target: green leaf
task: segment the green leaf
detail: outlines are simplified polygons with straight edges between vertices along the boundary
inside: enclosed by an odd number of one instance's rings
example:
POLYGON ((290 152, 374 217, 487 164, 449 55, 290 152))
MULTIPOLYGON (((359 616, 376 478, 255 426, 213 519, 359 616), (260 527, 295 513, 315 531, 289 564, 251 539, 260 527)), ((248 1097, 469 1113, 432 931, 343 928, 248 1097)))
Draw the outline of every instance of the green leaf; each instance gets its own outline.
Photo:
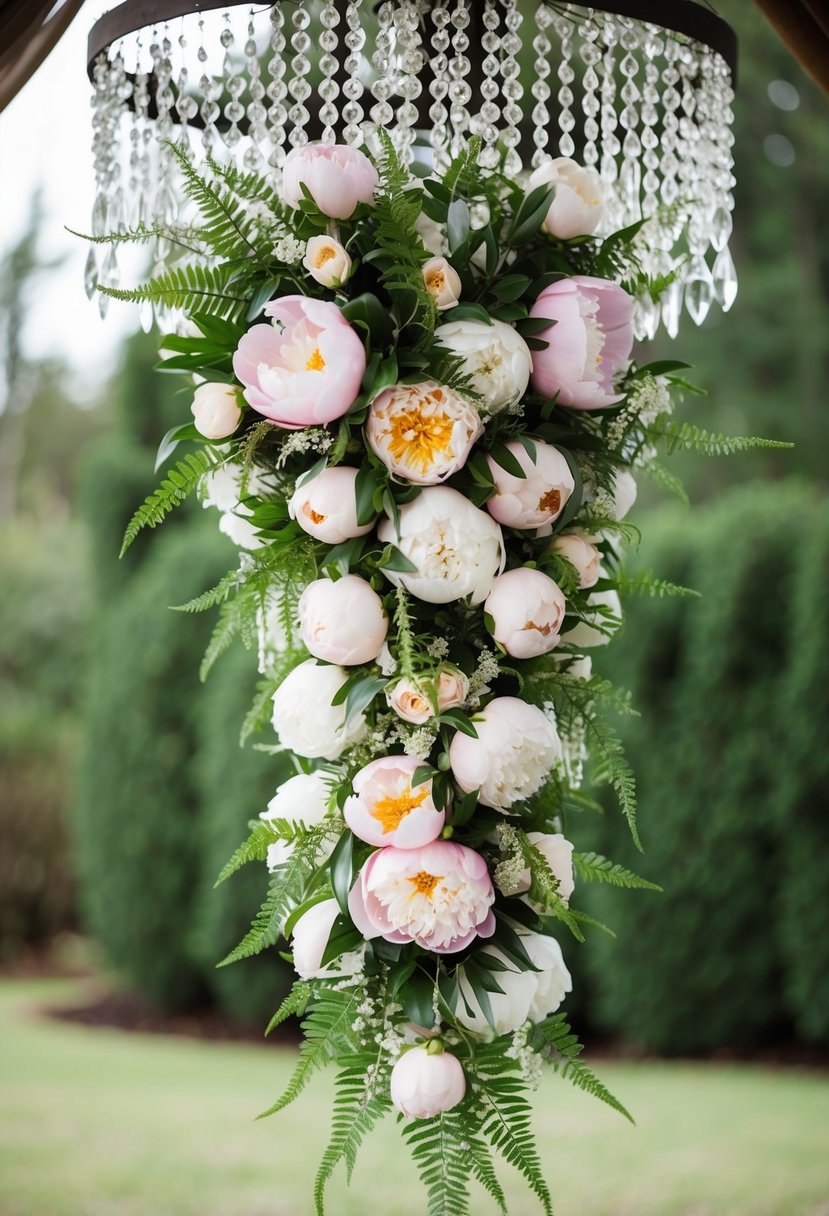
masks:
POLYGON ((342 912, 345 916, 349 915, 348 899, 353 879, 353 859, 354 837, 350 830, 346 829, 340 838, 329 860, 329 870, 334 895, 342 912))
POLYGON ((266 821, 257 824, 248 837, 236 850, 219 874, 214 884, 216 888, 246 864, 255 861, 262 862, 266 860, 269 846, 275 842, 277 838, 266 821))
POLYGON ((367 676, 355 683, 349 690, 345 703, 345 714, 347 723, 367 708, 378 694, 386 687, 387 679, 383 676, 367 676))
POLYGON ((470 215, 467 203, 460 199, 456 199, 449 204, 447 215, 447 234, 450 256, 466 243, 470 233, 470 215))
POLYGON ((377 513, 374 507, 374 492, 386 482, 385 473, 367 460, 359 469, 355 481, 355 493, 357 520, 359 527, 367 525, 376 518, 377 513))
POLYGON ((380 558, 377 563, 378 568, 393 572, 406 573, 417 573, 417 567, 393 544, 386 545, 380 558))
POLYGON ((527 475, 525 471, 514 454, 509 449, 504 443, 497 443, 490 450, 490 455, 495 462, 508 473, 517 478, 526 479, 527 475))
POLYGON ((443 712, 438 716, 437 721, 441 724, 449 725, 464 734, 472 738, 478 739, 478 733, 468 715, 458 709, 450 709, 443 712))
POLYGON ((643 889, 661 892, 662 888, 658 885, 637 875, 631 871, 594 852, 574 853, 573 858, 575 873, 581 881, 597 881, 619 887, 635 889, 643 889))
POLYGON ((196 488, 206 472, 218 463, 218 457, 209 449, 203 448, 195 453, 190 453, 172 467, 157 489, 145 499, 141 507, 135 512, 126 529, 119 556, 123 556, 141 530, 146 527, 154 528, 163 521, 167 514, 184 501, 196 488))
POLYGON ((432 1029, 435 1021, 435 1015, 433 1006, 434 988, 434 981, 421 970, 417 970, 412 974, 401 994, 401 998, 404 1010, 412 1022, 427 1029, 432 1029))
POLYGON ((304 981, 298 980, 294 984, 290 991, 272 1017, 265 1031, 265 1038, 289 1017, 297 1015, 301 1016, 304 1012, 311 994, 310 986, 304 981))

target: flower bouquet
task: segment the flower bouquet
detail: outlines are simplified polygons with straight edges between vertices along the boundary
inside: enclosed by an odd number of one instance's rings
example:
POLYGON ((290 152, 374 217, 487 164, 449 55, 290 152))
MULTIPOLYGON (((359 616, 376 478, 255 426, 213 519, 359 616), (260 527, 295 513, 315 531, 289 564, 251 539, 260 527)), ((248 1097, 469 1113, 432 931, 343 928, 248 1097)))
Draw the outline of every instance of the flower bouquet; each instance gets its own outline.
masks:
POLYGON ((236 635, 258 649, 261 678, 242 738, 272 726, 277 739, 264 750, 290 752, 297 774, 282 784, 220 876, 222 882, 248 862, 268 866, 268 893, 248 934, 222 966, 284 943, 298 978, 268 1029, 297 1014, 305 1035, 295 1073, 268 1115, 292 1103, 316 1069, 333 1061, 338 1069, 331 1136, 316 1178, 316 1211, 338 1162, 352 1170, 359 1145, 377 1119, 395 1112, 427 1189, 431 1216, 462 1216, 472 1177, 507 1211, 492 1151, 519 1170, 548 1214, 552 1203, 532 1133, 529 1092, 546 1066, 627 1114, 589 1069, 560 1007, 572 984, 562 947, 596 925, 573 901, 579 882, 653 889, 654 885, 596 853, 577 853, 568 837, 571 818, 597 808, 581 784, 588 747, 594 783, 612 786, 637 842, 634 782, 607 714, 628 710, 626 697, 591 671, 590 650, 607 642, 621 626, 620 593, 684 593, 652 576, 624 574, 621 543, 637 536, 626 516, 637 494, 632 468, 672 483, 658 460, 659 446, 729 451, 758 441, 727 441, 672 419, 672 396, 689 388, 678 362, 633 362, 635 299, 663 292, 671 277, 651 282, 639 264, 645 224, 595 237, 605 220, 600 178, 567 159, 552 160, 522 183, 480 168, 476 138, 442 171, 414 177, 381 129, 375 158, 346 145, 304 146, 289 152, 278 190, 261 177, 210 161, 201 173, 176 149, 199 220, 163 230, 113 234, 112 240, 163 239, 187 251, 177 266, 138 289, 108 294, 179 310, 178 330, 163 339, 163 368, 196 378, 192 417, 163 438, 158 461, 168 462, 182 441, 201 445, 175 463, 127 527, 125 546, 194 491, 221 512, 221 527, 241 548, 239 565, 185 610, 221 609, 203 673, 236 635))

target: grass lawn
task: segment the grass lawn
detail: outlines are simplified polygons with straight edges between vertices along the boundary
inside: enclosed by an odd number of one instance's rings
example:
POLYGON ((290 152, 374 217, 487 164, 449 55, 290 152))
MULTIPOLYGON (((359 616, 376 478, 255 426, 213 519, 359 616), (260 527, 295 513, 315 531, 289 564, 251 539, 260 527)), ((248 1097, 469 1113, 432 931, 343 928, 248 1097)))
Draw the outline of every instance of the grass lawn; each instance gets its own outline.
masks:
MULTIPOLYGON (((311 1180, 325 1141, 330 1077, 320 1076, 291 1109, 257 1124, 252 1118, 275 1098, 292 1067, 292 1051, 128 1034, 48 1021, 37 1014, 40 1005, 79 998, 78 984, 62 981, 0 983, 0 1215, 5 1216, 311 1216, 311 1180)), ((647 1063, 599 1063, 596 1069, 638 1118, 637 1128, 554 1076, 547 1077, 537 1097, 537 1126, 559 1216, 829 1216, 829 1076, 731 1065, 647 1063)), ((330 1216, 424 1216, 422 1193, 392 1120, 370 1140, 349 1190, 338 1176, 330 1190, 330 1216)), ((513 1202, 510 1216, 533 1216, 538 1208, 506 1166, 501 1172, 513 1202)), ((494 1212, 487 1197, 472 1207, 477 1216, 494 1212)))

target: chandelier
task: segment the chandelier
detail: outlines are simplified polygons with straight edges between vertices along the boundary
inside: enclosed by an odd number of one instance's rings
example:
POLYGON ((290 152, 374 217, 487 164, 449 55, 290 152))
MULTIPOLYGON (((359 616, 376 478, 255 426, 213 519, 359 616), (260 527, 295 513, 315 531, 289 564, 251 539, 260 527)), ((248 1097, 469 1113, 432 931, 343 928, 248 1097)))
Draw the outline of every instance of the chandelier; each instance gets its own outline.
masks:
MULTIPOLYGON (((264 7, 190 0, 128 0, 98 20, 90 33, 88 59, 93 89, 93 154, 97 187, 91 223, 93 237, 128 231, 147 234, 183 219, 179 162, 169 147, 173 142, 196 161, 233 159, 244 169, 277 179, 289 149, 316 140, 376 149, 377 130, 384 127, 411 170, 422 175, 444 167, 473 134, 481 138, 481 165, 514 179, 557 156, 572 157, 599 170, 608 195, 604 232, 642 223, 642 267, 651 278, 670 282, 658 301, 646 295, 637 301, 636 336, 652 338, 661 325, 675 337, 683 309, 700 325, 714 303, 727 311, 736 296, 736 275, 729 249, 733 206, 732 107, 737 45, 731 29, 705 6, 685 0, 670 5, 644 0, 590 7, 542 0, 287 0, 264 7)), ((84 280, 90 297, 98 285, 117 286, 119 271, 115 245, 101 258, 96 244, 91 245, 84 280)), ((175 256, 162 234, 154 244, 157 271, 175 256)))

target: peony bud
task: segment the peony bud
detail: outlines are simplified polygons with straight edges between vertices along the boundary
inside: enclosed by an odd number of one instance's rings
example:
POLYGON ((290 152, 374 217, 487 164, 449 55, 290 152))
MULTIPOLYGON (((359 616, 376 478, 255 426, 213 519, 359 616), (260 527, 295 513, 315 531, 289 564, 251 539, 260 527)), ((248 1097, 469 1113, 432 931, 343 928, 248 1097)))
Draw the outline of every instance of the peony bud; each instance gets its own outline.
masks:
POLYGON ((295 970, 301 979, 309 979, 319 975, 322 968, 322 961, 334 923, 340 911, 337 901, 332 898, 321 901, 310 908, 296 921, 292 937, 293 958, 295 970))
POLYGON ((557 584, 543 572, 520 566, 496 578, 484 606, 485 613, 492 618, 491 633, 495 640, 513 657, 525 659, 548 653, 559 643, 561 626, 566 612, 566 600, 557 584))
POLYGON ((352 267, 352 259, 342 244, 337 240, 328 236, 317 235, 308 240, 303 264, 314 280, 323 286, 331 288, 344 284, 349 277, 352 267))
POLYGON ((422 270, 424 281, 427 289, 434 298, 438 311, 443 311, 454 307, 458 304, 462 289, 461 281, 456 271, 444 257, 434 257, 424 264, 422 270))
POLYGON ((548 547, 550 551, 564 558, 574 566, 579 576, 579 589, 586 589, 594 587, 600 576, 601 553, 582 529, 575 529, 555 537, 548 547))
POLYGON ((357 470, 349 466, 339 465, 324 470, 315 477, 298 487, 288 502, 288 512, 309 535, 328 544, 335 545, 351 538, 365 535, 373 529, 373 522, 359 526, 357 519, 355 487, 357 470))
POLYGON ((225 438, 233 434, 241 421, 242 411, 239 405, 238 390, 230 386, 214 382, 207 382, 200 385, 195 391, 191 408, 196 429, 206 438, 215 440, 225 438))
POLYGON ((388 623, 381 599, 366 580, 350 574, 335 581, 325 578, 314 581, 306 587, 299 601, 298 610, 303 641, 312 655, 327 662, 349 667, 375 661, 386 638, 388 623))
POLYGON ((392 1071, 390 1085, 391 1099, 396 1108, 409 1119, 429 1119, 458 1105, 466 1094, 466 1081, 463 1069, 457 1057, 445 1051, 433 1050, 433 1046, 440 1046, 434 1039, 430 1047, 418 1046, 404 1053, 397 1061, 392 1071))

